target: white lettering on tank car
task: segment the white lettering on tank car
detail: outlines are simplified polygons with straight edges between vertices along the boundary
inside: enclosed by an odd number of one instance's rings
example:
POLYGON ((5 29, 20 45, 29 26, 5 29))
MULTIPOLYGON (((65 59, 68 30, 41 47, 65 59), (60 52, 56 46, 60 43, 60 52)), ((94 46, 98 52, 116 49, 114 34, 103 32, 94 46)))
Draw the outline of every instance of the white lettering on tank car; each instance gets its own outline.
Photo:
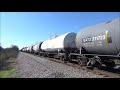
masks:
POLYGON ((104 35, 99 35, 101 36, 91 37, 90 37, 82 39, 83 44, 84 43, 89 42, 102 40, 106 39, 106 36, 104 35))

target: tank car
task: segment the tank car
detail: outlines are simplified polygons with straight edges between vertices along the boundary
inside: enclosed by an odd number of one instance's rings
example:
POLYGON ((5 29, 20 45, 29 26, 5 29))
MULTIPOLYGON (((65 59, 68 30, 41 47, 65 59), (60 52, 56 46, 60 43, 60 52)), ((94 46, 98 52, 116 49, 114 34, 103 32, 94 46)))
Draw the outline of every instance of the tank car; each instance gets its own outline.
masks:
POLYGON ((26 48, 28 47, 24 47, 23 50, 23 52, 26 52, 26 48))
POLYGON ((29 49, 29 53, 32 53, 33 51, 33 46, 30 46, 29 49))
POLYGON ((96 54, 105 55, 118 55, 120 52, 120 18, 116 19, 103 23, 81 30, 80 31, 77 35, 76 40, 76 45, 78 49, 81 47, 83 47, 86 51, 86 53, 96 54))
POLYGON ((39 43, 32 46, 34 47, 30 48, 32 49, 31 52, 33 49, 34 54, 39 54, 40 49, 41 51, 41 46, 42 42, 39 43))
POLYGON ((25 53, 25 46, 23 50, 25 53))
POLYGON ((27 52, 27 47, 25 47, 25 52, 27 52))
POLYGON ((65 50, 69 49, 74 50, 76 48, 75 41, 76 33, 70 32, 65 34, 54 38, 43 42, 41 46, 41 49, 44 51, 52 53, 57 53, 62 51, 65 52, 65 50))
POLYGON ((114 19, 110 21, 109 21, 99 24, 93 26, 80 30, 81 31, 77 34, 76 38, 76 42, 75 40, 77 48, 78 49, 80 54, 79 56, 82 55, 89 57, 93 56, 95 58, 90 62, 90 60, 87 61, 89 61, 88 65, 91 65, 91 62, 93 63, 92 61, 96 59, 96 61, 98 61, 101 66, 102 62, 104 65, 105 63, 107 67, 108 66, 112 67, 116 64, 114 62, 109 59, 118 58, 119 60, 120 52, 120 18, 116 18, 118 19, 114 19))
POLYGON ((27 47, 26 51, 28 54, 29 50, 29 47, 27 47))
POLYGON ((64 34, 49 40, 43 42, 41 46, 41 50, 42 50, 44 56, 46 57, 46 56, 50 57, 54 57, 64 60, 62 59, 67 60, 64 58, 67 58, 69 53, 71 52, 75 52, 74 51, 76 48, 77 50, 75 42, 75 38, 77 34, 73 32, 69 32, 65 34, 64 34))
POLYGON ((22 52, 24 52, 24 48, 23 47, 22 52))
POLYGON ((30 53, 30 45, 27 49, 27 52, 30 53))
POLYGON ((21 51, 22 51, 22 53, 24 48, 21 48, 20 52, 21 51))

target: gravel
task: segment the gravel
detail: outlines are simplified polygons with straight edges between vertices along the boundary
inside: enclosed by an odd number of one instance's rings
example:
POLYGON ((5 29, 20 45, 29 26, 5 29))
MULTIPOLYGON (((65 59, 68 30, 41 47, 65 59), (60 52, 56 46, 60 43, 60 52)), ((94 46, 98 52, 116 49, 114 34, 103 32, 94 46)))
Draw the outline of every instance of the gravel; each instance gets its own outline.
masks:
POLYGON ((44 58, 38 57, 27 53, 21 52, 20 52, 17 59, 17 71, 18 75, 22 78, 103 78, 103 76, 98 75, 94 74, 91 72, 90 72, 80 69, 70 66, 60 63, 48 60, 44 58))

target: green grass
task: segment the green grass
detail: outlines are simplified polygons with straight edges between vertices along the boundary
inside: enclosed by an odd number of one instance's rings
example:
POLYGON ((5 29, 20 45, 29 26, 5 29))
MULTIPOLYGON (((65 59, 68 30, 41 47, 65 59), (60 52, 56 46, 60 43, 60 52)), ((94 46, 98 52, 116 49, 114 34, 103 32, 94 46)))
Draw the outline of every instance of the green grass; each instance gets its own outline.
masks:
POLYGON ((0 78, 17 78, 18 76, 17 77, 17 72, 15 67, 16 63, 16 59, 12 58, 8 60, 7 60, 6 64, 8 64, 4 66, 0 71, 0 78))
POLYGON ((14 69, 9 69, 11 70, 6 70, 0 71, 0 78, 15 78, 16 76, 16 70, 14 69))

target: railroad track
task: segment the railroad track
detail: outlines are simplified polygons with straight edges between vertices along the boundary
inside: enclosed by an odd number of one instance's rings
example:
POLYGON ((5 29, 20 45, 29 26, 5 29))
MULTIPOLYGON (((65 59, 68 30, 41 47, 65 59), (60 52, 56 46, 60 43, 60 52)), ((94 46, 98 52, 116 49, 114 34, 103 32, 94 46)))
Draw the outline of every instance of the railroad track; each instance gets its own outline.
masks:
MULTIPOLYGON (((71 62, 63 63, 65 62, 58 59, 46 57, 46 59, 59 63, 65 64, 69 66, 73 66, 72 67, 80 69, 85 70, 89 72, 91 72, 98 75, 101 75, 106 78, 120 78, 120 70, 114 69, 109 69, 104 66, 103 65, 101 69, 94 68, 93 70, 89 69, 85 66, 78 65, 78 63, 76 62, 71 62)), ((30 55, 32 55, 43 58, 45 58, 45 57, 33 54, 30 55)), ((30 54, 29 52, 28 54, 30 54)))

